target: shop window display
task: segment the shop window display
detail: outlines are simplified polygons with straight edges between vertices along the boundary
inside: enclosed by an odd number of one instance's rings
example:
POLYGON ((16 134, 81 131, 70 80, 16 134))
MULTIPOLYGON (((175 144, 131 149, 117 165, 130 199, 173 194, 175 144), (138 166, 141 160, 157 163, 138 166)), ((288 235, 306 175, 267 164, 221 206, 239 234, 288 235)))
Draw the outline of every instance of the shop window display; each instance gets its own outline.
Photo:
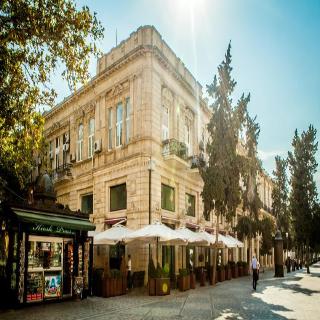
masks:
POLYGON ((44 298, 54 298, 61 297, 61 273, 51 273, 49 274, 45 274, 45 283, 44 298))

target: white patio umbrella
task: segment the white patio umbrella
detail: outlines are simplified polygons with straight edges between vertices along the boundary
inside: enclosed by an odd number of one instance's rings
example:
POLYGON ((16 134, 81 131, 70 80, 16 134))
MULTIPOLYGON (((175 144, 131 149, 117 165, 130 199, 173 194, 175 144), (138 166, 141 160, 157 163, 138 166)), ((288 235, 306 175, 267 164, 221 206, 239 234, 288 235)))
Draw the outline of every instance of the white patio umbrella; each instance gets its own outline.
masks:
POLYGON ((176 232, 175 230, 171 229, 160 222, 156 222, 146 226, 131 233, 125 238, 125 242, 138 241, 145 243, 157 243, 157 265, 158 263, 158 243, 175 245, 173 244, 185 244, 187 241, 186 237, 183 236, 176 232))
POLYGON ((185 227, 182 227, 176 230, 178 233, 187 240, 186 245, 189 244, 208 245, 209 243, 207 238, 202 237, 200 233, 198 232, 194 232, 189 229, 185 227))
POLYGON ((223 234, 219 234, 218 237, 219 242, 221 242, 226 246, 229 248, 235 248, 237 247, 237 243, 233 240, 227 236, 221 235, 223 234))
POLYGON ((230 235, 226 235, 227 238, 231 240, 231 241, 235 243, 236 247, 243 248, 241 247, 245 247, 244 246, 243 242, 242 242, 235 238, 230 235))
MULTIPOLYGON (((194 232, 189 229, 185 227, 182 227, 176 230, 176 231, 184 237, 185 237, 187 241, 185 244, 185 245, 189 244, 193 244, 201 246, 204 245, 209 245, 209 242, 201 236, 198 232, 194 232)), ((182 249, 183 251, 183 246, 182 249)), ((182 266, 183 268, 183 263, 182 266)))
POLYGON ((199 230, 201 231, 197 232, 198 236, 208 243, 210 245, 214 244, 215 242, 215 236, 203 230, 199 230))
POLYGON ((102 244, 113 245, 117 243, 118 242, 124 241, 124 237, 125 238, 133 232, 132 230, 120 224, 119 225, 115 225, 108 229, 95 235, 94 236, 94 244, 102 244))

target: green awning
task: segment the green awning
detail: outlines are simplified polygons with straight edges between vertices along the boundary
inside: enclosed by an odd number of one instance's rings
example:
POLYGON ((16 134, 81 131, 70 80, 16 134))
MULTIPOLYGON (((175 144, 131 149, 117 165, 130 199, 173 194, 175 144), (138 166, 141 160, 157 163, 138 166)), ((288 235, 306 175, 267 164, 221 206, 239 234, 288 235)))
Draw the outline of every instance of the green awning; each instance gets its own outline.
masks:
POLYGON ((82 218, 74 217, 61 216, 56 214, 29 210, 13 209, 14 213, 16 214, 19 221, 27 223, 49 225, 66 228, 74 230, 78 230, 91 231, 95 230, 95 225, 88 220, 82 218))

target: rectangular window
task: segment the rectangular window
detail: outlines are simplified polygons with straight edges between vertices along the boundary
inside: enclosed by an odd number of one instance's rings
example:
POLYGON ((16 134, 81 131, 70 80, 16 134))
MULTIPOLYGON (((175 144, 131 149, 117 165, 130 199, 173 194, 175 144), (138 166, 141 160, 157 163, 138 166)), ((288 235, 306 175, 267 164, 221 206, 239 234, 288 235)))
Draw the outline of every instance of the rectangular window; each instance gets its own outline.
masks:
POLYGON ((122 144, 122 127, 123 107, 121 103, 120 102, 117 106, 116 111, 116 147, 121 146, 122 144))
POLYGON ((63 166, 65 167, 67 163, 67 157, 69 153, 69 133, 67 132, 63 134, 63 166))
POLYGON ((108 111, 108 149, 111 150, 112 148, 112 133, 113 135, 112 128, 112 108, 109 108, 108 111))
POLYGON ((186 193, 185 198, 185 203, 186 213, 188 216, 192 216, 195 217, 195 196, 190 194, 186 193))
POLYGON ((49 157, 50 165, 50 169, 54 169, 54 160, 53 162, 54 156, 54 150, 53 141, 50 141, 49 144, 49 157))
POLYGON ((82 161, 83 144, 83 126, 81 123, 78 128, 78 132, 77 149, 77 161, 82 161))
POLYGON ((162 106, 162 139, 163 141, 169 139, 169 108, 162 106))
POLYGON ((127 198, 126 183, 118 185, 111 187, 110 188, 110 211, 114 211, 126 209, 127 207, 127 198))
POLYGON ((171 211, 175 211, 175 190, 174 188, 164 184, 162 184, 161 187, 161 205, 162 209, 168 210, 171 211))
POLYGON ((88 158, 92 158, 94 151, 94 123, 95 125, 94 120, 95 122, 94 118, 91 118, 89 121, 89 126, 88 143, 88 158))
POLYGON ((192 139, 191 124, 189 119, 186 119, 185 122, 185 142, 187 149, 187 153, 188 155, 192 155, 192 139))
POLYGON ((56 148, 55 151, 55 168, 58 169, 60 164, 59 161, 60 144, 60 139, 58 136, 55 141, 56 148))
POLYGON ((93 212, 93 194, 89 194, 81 197, 81 211, 88 214, 92 214, 93 212))
POLYGON ((131 111, 130 98, 127 98, 126 101, 126 144, 128 144, 131 136, 131 111))

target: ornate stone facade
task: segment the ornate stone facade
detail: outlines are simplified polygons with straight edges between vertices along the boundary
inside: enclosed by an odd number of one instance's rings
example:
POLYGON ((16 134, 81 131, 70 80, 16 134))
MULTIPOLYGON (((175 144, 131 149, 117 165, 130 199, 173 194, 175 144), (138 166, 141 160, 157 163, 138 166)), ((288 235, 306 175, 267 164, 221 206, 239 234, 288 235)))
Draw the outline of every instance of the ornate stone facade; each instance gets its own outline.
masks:
MULTIPOLYGON (((192 158, 199 153, 199 143, 206 137, 205 126, 211 115, 206 101, 202 96, 202 88, 181 61, 168 46, 154 27, 145 26, 132 33, 129 38, 100 58, 97 65, 97 74, 88 84, 66 99, 46 114, 45 132, 47 140, 57 147, 51 148, 48 155, 49 167, 54 173, 60 167, 60 163, 72 165, 70 172, 66 177, 60 175, 55 181, 58 201, 68 205, 72 210, 81 209, 82 198, 93 193, 93 211, 91 218, 100 232, 116 221, 123 219, 129 228, 136 229, 149 223, 149 167, 151 158, 155 165, 151 174, 151 217, 176 226, 185 225, 201 225, 205 228, 213 228, 215 221, 213 214, 207 222, 202 218, 203 206, 201 198, 202 181, 196 169, 191 169, 192 158), (120 199, 121 195, 114 193, 113 187, 124 185, 126 192, 126 206, 117 210, 111 210, 111 198, 120 199), (163 184, 173 191, 173 210, 168 210, 162 192, 163 184), (194 200, 194 209, 192 215, 186 213, 186 193, 194 200), (92 145, 89 126, 90 119, 94 119, 94 149, 90 158, 90 149, 92 145), (66 131, 70 138, 69 147, 64 147, 63 135, 66 131)), ((133 270, 140 270, 146 267, 145 246, 140 246, 140 255, 133 255, 133 270)), ((181 252, 176 248, 175 270, 181 267, 181 252)), ((223 220, 220 229, 227 227, 223 220)))

